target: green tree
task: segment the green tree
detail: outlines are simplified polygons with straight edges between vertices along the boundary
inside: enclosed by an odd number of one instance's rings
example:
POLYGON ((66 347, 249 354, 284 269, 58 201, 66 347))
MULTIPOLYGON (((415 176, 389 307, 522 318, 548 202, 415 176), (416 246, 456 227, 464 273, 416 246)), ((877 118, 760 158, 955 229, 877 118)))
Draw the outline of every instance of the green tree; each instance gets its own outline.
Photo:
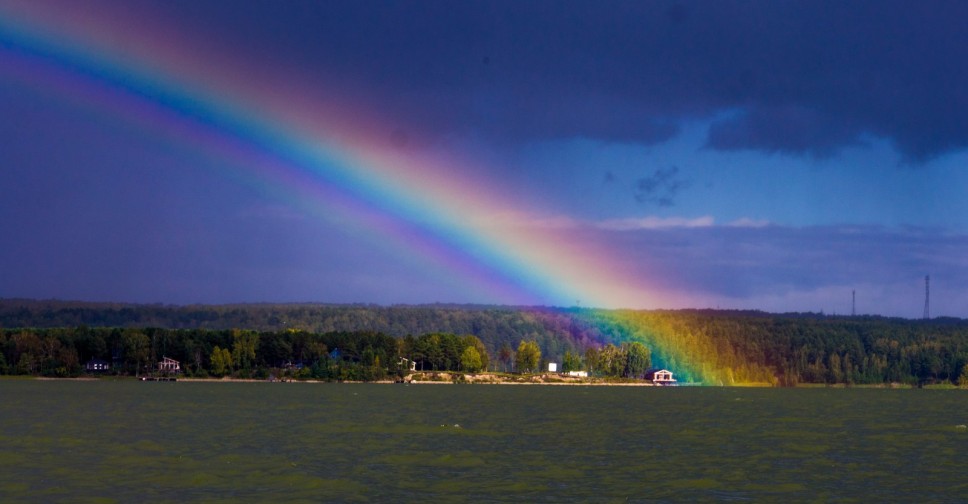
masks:
POLYGON ((835 352, 829 355, 828 360, 828 383, 841 383, 843 380, 843 374, 841 356, 835 352))
POLYGON ((590 374, 596 372, 600 371, 600 351, 596 347, 590 346, 585 350, 584 357, 585 355, 585 364, 587 367, 590 374))
MULTIPOLYGON (((473 335, 466 335, 461 338, 461 342, 465 348, 473 347, 478 353, 480 360, 480 365, 478 366, 478 370, 487 370, 490 362, 490 358, 485 345, 479 338, 473 335)), ((462 352, 462 359, 463 357, 463 350, 462 352)))
POLYGON ((651 355, 649 349, 639 342, 633 342, 628 344, 625 350, 626 357, 625 372, 625 377, 636 378, 643 377, 646 371, 651 365, 651 355))
POLYGON ((599 371, 602 375, 617 377, 622 375, 624 371, 626 362, 626 357, 624 351, 613 344, 608 344, 599 351, 599 371))
MULTIPOLYGON (((441 338, 439 334, 427 334, 421 336, 418 341, 419 353, 424 356, 426 362, 432 370, 440 370, 444 358, 444 354, 441 345, 441 338)), ((420 369, 424 369, 423 364, 420 369)))
POLYGON ((318 361, 324 356, 328 354, 328 348, 322 341, 315 339, 309 339, 303 349, 303 361, 311 363, 318 361))
POLYGON ((481 370, 482 366, 482 360, 479 351, 473 346, 467 346, 464 350, 461 356, 461 362, 462 370, 468 372, 475 373, 481 370))
POLYGON ((957 382, 960 387, 968 387, 968 362, 961 367, 959 375, 958 382, 957 382))
POLYGON ((453 370, 458 368, 460 364, 460 358, 463 346, 460 340, 455 334, 449 333, 443 333, 439 335, 442 352, 442 360, 440 369, 445 370, 453 370))
POLYGON ((37 366, 42 354, 42 343, 39 337, 32 331, 23 330, 13 335, 11 341, 14 351, 11 357, 10 364, 16 362, 16 370, 17 374, 34 374, 37 370, 37 366))
POLYGON ((17 364, 16 370, 18 374, 33 374, 35 371, 36 365, 35 359, 32 354, 28 352, 23 352, 25 353, 20 354, 20 358, 17 364))
POLYGON ((535 372, 538 368, 541 357, 540 349, 535 341, 526 341, 522 340, 519 345, 515 359, 516 368, 520 372, 535 372))
POLYGON ((400 340, 399 347, 399 355, 410 360, 419 360, 416 352, 417 340, 410 333, 400 340))
POLYGON ((291 339, 284 333, 265 333, 260 336, 259 352, 260 358, 264 364, 269 367, 278 367, 283 366, 293 358, 293 348, 291 339))
POLYGON ((125 358, 125 362, 130 365, 134 365, 135 372, 136 376, 142 368, 142 363, 146 363, 149 356, 150 348, 150 341, 148 337, 139 330, 133 329, 126 329, 122 334, 122 342, 125 358))
POLYGON ((78 353, 74 346, 62 346, 59 351, 57 359, 62 366, 58 369, 68 376, 74 376, 80 373, 82 369, 78 353))
POLYGON ((233 357, 228 349, 223 349, 216 345, 213 349, 210 358, 212 370, 212 374, 219 376, 223 376, 230 371, 233 361, 233 357))
POLYGON ((233 330, 233 346, 231 354, 233 362, 237 368, 244 370, 250 369, 255 361, 259 340, 259 335, 253 332, 233 330))
POLYGON ((581 358, 578 353, 574 353, 570 351, 566 351, 563 357, 562 368, 562 372, 576 371, 581 369, 581 358))
POLYGON ((59 365, 57 358, 62 346, 60 340, 52 334, 47 334, 41 341, 42 347, 41 372, 46 375, 55 374, 55 370, 59 365))

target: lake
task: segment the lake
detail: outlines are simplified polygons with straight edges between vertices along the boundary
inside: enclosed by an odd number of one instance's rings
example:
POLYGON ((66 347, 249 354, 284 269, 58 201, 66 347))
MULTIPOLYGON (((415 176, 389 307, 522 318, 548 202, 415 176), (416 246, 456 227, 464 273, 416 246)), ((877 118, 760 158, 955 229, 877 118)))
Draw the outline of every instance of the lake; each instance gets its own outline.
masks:
POLYGON ((552 386, 343 384, 0 380, 0 502, 417 502, 691 502, 695 501, 962 502, 968 494, 968 392, 959 390, 681 388, 552 386))

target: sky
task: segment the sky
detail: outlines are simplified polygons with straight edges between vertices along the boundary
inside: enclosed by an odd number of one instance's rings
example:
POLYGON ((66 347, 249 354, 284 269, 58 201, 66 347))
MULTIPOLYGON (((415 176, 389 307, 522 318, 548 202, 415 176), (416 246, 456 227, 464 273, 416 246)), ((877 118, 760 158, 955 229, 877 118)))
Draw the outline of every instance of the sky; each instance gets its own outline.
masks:
POLYGON ((712 308, 922 317, 925 305, 925 277, 930 275, 930 316, 968 316, 968 35, 965 2, 835 1, 518 1, 0 0, 0 297, 162 303, 306 302, 400 304, 469 303, 652 309, 712 308))

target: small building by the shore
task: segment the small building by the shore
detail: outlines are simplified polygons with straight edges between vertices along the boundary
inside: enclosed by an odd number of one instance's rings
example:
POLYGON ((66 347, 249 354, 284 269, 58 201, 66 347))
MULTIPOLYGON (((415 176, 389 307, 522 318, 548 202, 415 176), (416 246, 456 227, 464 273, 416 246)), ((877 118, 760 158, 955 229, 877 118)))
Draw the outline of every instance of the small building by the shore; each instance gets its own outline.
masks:
POLYGON ((656 385, 676 385, 677 383, 671 371, 664 369, 650 369, 645 373, 645 378, 651 380, 656 385))
POLYGON ((110 370, 110 364, 106 361, 97 358, 93 358, 85 364, 85 371, 91 373, 104 372, 110 370))
POLYGON ((157 368, 159 372, 164 373, 177 373, 181 372, 180 362, 178 361, 167 357, 163 357, 163 360, 159 362, 157 368))
POLYGON ((416 361, 412 360, 402 357, 400 357, 398 362, 399 368, 409 369, 409 371, 416 371, 416 361))
POLYGON ((587 378, 588 376, 588 372, 583 370, 571 370, 573 371, 568 371, 566 374, 567 376, 572 377, 587 378))
POLYGON ((548 365, 548 372, 552 373, 556 373, 557 371, 557 363, 553 362, 549 362, 548 365))

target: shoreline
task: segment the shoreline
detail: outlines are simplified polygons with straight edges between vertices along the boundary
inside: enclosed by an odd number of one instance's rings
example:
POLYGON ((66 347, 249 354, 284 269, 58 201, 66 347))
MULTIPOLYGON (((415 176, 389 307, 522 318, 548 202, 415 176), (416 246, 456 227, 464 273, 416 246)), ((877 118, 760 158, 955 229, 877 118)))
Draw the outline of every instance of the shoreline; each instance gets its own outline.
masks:
MULTIPOLYGON (((436 372, 429 372, 417 379, 412 375, 402 381, 388 380, 362 381, 288 380, 276 380, 226 377, 216 378, 177 377, 177 382, 212 383, 283 383, 328 384, 451 385, 510 385, 617 387, 646 387, 667 388, 644 380, 638 381, 609 381, 599 378, 587 378, 567 379, 554 375, 519 375, 467 374, 436 372), (455 380, 453 376, 464 376, 455 380)), ((916 385, 897 383, 871 384, 801 384, 791 387, 776 387, 767 383, 740 383, 729 385, 707 385, 700 383, 678 383, 676 387, 765 388, 827 389, 880 389, 903 390, 919 389, 936 390, 967 390, 963 387, 929 384, 920 387, 916 385)), ((140 381, 140 377, 111 375, 102 376, 55 377, 24 375, 1 375, 0 381, 72 381, 87 382, 110 381, 140 381)))
MULTIPOLYGON (((608 386, 631 387, 661 387, 649 381, 609 381, 599 378, 577 378, 561 377, 547 374, 510 376, 485 373, 479 374, 469 374, 438 372, 427 372, 429 373, 407 375, 403 380, 345 381, 306 380, 238 378, 225 377, 219 378, 177 377, 176 382, 214 383, 273 383, 340 384, 382 384, 425 385, 532 385, 555 386, 608 386)), ((142 377, 109 375, 105 376, 53 377, 44 376, 11 375, 0 377, 0 380, 75 381, 93 382, 100 381, 141 381, 142 377)), ((702 385, 689 383, 682 386, 698 386, 702 385)))

